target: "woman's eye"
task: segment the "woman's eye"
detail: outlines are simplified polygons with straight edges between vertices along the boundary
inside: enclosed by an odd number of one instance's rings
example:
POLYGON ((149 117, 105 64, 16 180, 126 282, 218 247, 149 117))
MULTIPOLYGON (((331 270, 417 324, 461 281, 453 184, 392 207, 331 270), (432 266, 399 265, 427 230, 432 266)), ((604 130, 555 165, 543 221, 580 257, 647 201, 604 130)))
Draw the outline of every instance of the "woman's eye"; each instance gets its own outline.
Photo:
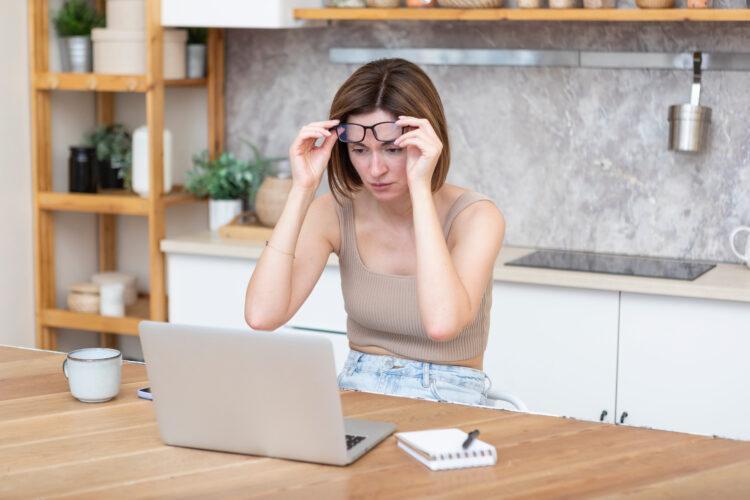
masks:
POLYGON ((401 148, 389 148, 385 150, 390 154, 397 154, 402 152, 404 150, 401 148))
POLYGON ((356 154, 362 154, 364 151, 364 149, 360 148, 352 148, 354 149, 350 150, 356 154))

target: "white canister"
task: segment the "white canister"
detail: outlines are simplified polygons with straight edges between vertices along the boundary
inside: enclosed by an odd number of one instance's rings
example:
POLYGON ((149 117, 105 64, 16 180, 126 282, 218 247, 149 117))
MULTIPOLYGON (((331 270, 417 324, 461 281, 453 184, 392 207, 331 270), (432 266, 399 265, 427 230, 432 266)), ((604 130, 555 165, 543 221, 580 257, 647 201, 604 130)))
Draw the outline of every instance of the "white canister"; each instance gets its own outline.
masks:
MULTIPOLYGON (((145 31, 115 30, 104 28, 93 28, 91 34, 93 45, 93 67, 95 73, 110 74, 133 74, 142 75, 146 73, 146 36, 145 31)), ((163 34, 163 79, 181 79, 186 77, 186 52, 187 30, 164 29, 163 34)))
POLYGON ((107 28, 112 30, 129 31, 145 31, 146 27, 145 18, 145 0, 107 0, 106 5, 106 18, 107 28))
MULTIPOLYGON (((149 158, 148 135, 148 128, 144 125, 135 130, 132 137, 132 190, 143 197, 149 197, 149 158)), ((170 130, 164 129, 163 140, 163 164, 164 168, 163 183, 163 192, 167 193, 171 191, 173 186, 172 181, 172 136, 170 130)))
POLYGON ((235 217, 241 213, 242 209, 242 200, 219 200, 209 199, 209 225, 211 231, 216 231, 222 226, 230 222, 235 217))
POLYGON ((121 284, 124 288, 123 297, 124 305, 129 306, 135 304, 137 300, 137 292, 136 277, 125 273, 113 272, 104 272, 100 273, 97 273, 92 276, 92 282, 100 286, 100 302, 101 300, 101 287, 110 284, 121 284))
POLYGON ((100 286, 100 314, 104 316, 121 317, 125 316, 125 303, 124 299, 125 287, 124 283, 107 283, 100 286))
POLYGON ((69 383, 70 390, 73 396, 81 401, 90 403, 107 401, 113 398, 119 393, 121 374, 122 356, 120 352, 114 349, 100 348, 86 348, 70 352, 63 363, 63 371, 69 383))

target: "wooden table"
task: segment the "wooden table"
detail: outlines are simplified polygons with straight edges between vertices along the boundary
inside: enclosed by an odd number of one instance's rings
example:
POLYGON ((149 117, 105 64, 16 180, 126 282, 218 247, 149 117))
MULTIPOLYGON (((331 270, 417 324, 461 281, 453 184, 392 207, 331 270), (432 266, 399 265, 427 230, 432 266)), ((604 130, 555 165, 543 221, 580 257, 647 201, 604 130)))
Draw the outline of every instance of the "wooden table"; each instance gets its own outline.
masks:
POLYGON ((438 427, 481 428, 481 438, 497 446, 499 457, 497 466, 433 473, 398 449, 392 436, 348 468, 163 446, 160 440, 151 402, 138 399, 134 391, 147 383, 144 365, 127 363, 123 367, 122 393, 113 401, 101 404, 83 404, 71 397, 60 366, 65 354, 0 347, 0 498, 63 496, 91 498, 166 496, 183 497, 270 497, 323 499, 357 497, 399 498, 441 496, 470 498, 632 495, 638 497, 699 497, 726 498, 750 496, 750 443, 550 417, 358 393, 342 393, 345 415, 395 422, 401 432, 438 427))

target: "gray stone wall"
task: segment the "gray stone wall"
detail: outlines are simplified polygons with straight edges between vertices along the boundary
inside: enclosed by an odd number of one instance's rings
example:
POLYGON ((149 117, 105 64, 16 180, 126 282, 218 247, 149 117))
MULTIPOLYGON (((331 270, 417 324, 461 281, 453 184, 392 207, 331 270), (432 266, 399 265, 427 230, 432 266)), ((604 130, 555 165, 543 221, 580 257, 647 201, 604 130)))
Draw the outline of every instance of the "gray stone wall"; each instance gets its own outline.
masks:
MULTIPOLYGON (((490 195, 504 212, 508 223, 506 243, 514 245, 727 261, 735 261, 727 243, 733 227, 750 222, 750 72, 704 72, 702 103, 713 108, 708 149, 695 156, 667 152, 668 105, 689 102, 691 75, 688 71, 486 67, 472 66, 424 66, 441 94, 448 118, 452 153, 449 181, 490 195)), ((329 47, 493 48, 665 52, 750 52, 750 26, 739 23, 426 23, 376 23, 338 22, 326 27, 285 30, 230 30, 227 39, 227 121, 228 149, 245 155, 248 151, 243 140, 253 141, 269 154, 284 154, 300 125, 326 117, 333 94, 356 66, 331 64, 328 59, 329 47)))

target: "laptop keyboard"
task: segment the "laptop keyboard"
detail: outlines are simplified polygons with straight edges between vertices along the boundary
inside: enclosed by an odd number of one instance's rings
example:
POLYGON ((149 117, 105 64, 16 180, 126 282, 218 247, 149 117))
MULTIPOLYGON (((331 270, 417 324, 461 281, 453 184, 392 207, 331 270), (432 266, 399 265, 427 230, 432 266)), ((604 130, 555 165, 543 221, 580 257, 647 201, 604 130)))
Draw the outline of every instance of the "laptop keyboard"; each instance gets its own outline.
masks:
POLYGON ((365 439, 365 436, 346 435, 346 440, 347 450, 351 449, 353 447, 360 442, 365 439))

